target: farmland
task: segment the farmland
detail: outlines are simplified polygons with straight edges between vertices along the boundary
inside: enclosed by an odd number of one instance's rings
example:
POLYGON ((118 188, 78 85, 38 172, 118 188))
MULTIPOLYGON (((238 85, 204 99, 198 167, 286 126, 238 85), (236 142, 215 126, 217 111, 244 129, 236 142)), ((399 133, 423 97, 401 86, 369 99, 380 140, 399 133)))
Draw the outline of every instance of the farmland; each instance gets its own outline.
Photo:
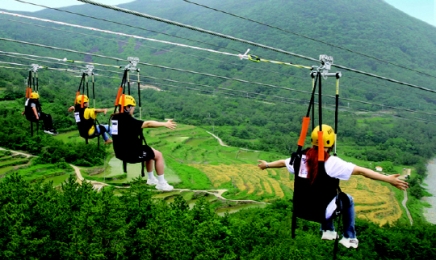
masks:
MULTIPOLYGON (((171 193, 157 193, 156 197, 161 197, 170 202, 175 194, 180 194, 193 204, 199 196, 206 196, 210 202, 217 204, 217 212, 233 211, 239 208, 251 207, 257 205, 248 205, 242 206, 235 202, 224 207, 215 196, 200 191, 226 190, 222 196, 230 201, 245 200, 253 200, 267 203, 279 199, 292 199, 293 177, 286 169, 269 169, 262 171, 257 166, 257 160, 262 159, 270 161, 287 157, 282 155, 259 151, 254 151, 226 146, 220 146, 217 140, 205 130, 197 127, 181 125, 175 130, 161 129, 150 129, 144 130, 148 144, 164 153, 165 162, 165 177, 177 189, 171 193)), ((402 210, 392 190, 387 185, 361 177, 353 177, 348 181, 341 181, 342 190, 353 195, 356 207, 357 217, 370 220, 381 225, 394 222, 402 217, 402 210)), ((58 185, 65 180, 73 172, 71 168, 60 165, 33 165, 30 158, 13 154, 7 151, 2 151, 0 159, 0 173, 3 177, 8 174, 15 172, 32 181, 42 178, 46 181, 53 181, 54 185, 58 185)), ((96 167, 81 167, 81 173, 85 179, 99 181, 115 186, 126 186, 135 178, 139 177, 141 168, 139 164, 128 165, 127 173, 122 172, 122 162, 114 158, 112 148, 108 147, 110 154, 105 160, 104 165, 96 167)), ((65 142, 85 142, 74 132, 68 132, 54 137, 65 142)), ((364 166, 366 162, 352 161, 364 166)))

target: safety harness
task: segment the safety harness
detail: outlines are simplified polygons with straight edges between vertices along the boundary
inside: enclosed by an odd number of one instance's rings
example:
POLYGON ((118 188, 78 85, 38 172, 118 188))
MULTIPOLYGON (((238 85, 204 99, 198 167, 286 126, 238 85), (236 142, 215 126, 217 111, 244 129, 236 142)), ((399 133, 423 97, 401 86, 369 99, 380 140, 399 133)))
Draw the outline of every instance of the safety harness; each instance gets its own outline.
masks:
POLYGON ((132 119, 130 114, 124 111, 125 103, 124 105, 126 90, 129 96, 131 93, 131 88, 129 72, 132 71, 137 71, 138 100, 138 104, 140 112, 140 118, 142 118, 140 87, 140 69, 136 67, 140 59, 136 57, 128 57, 129 64, 124 67, 124 71, 121 83, 116 96, 114 104, 114 113, 111 118, 110 130, 113 138, 113 146, 116 158, 120 159, 123 163, 123 171, 127 174, 127 163, 135 164, 136 163, 141 163, 141 177, 145 176, 144 167, 145 169, 145 161, 155 158, 155 156, 153 151, 147 144, 141 128, 136 134, 137 129, 131 129, 129 123, 132 119), (116 112, 119 107, 119 113, 116 112))
MULTIPOLYGON (((321 223, 325 220, 325 211, 328 204, 335 198, 337 207, 332 217, 338 219, 340 225, 341 213, 345 203, 349 203, 348 196, 340 190, 339 183, 339 179, 332 178, 325 172, 325 157, 322 126, 322 78, 332 77, 336 77, 336 97, 335 120, 335 132, 337 135, 338 123, 339 87, 339 79, 341 76, 341 72, 333 73, 329 73, 330 68, 333 63, 333 58, 325 55, 320 55, 321 67, 312 67, 315 69, 311 72, 312 82, 312 91, 308 109, 306 115, 303 119, 297 150, 291 156, 290 165, 293 166, 295 174, 293 202, 292 227, 292 238, 295 238, 295 232, 297 225, 296 219, 300 218, 321 223), (303 178, 299 176, 301 166, 301 161, 307 150, 302 149, 304 145, 310 121, 311 109, 313 119, 315 115, 315 108, 314 104, 317 85, 318 83, 318 112, 319 116, 318 149, 318 174, 313 182, 307 178, 303 178)), ((340 230, 338 230, 333 253, 333 259, 336 259, 336 254, 338 246, 338 235, 340 230)), ((335 149, 334 156, 336 156, 336 149, 337 139, 335 134, 335 149)), ((311 129, 315 128, 313 121, 311 129)))
POLYGON ((27 82, 26 92, 25 97, 26 98, 25 103, 25 109, 24 113, 27 120, 30 121, 30 126, 31 136, 33 136, 33 123, 36 123, 36 132, 40 131, 39 130, 39 120, 37 120, 31 107, 32 103, 36 105, 37 112, 41 112, 42 111, 40 103, 38 99, 30 99, 32 92, 38 93, 39 91, 38 73, 38 69, 42 67, 37 64, 31 64, 32 68, 29 71, 27 82))
POLYGON ((93 65, 87 65, 86 67, 87 69, 82 71, 82 75, 80 83, 77 91, 76 92, 75 103, 74 108, 75 108, 74 112, 76 124, 77 124, 80 136, 85 139, 87 145, 88 144, 88 140, 93 138, 98 137, 98 147, 100 144, 100 135, 104 133, 100 130, 100 134, 98 135, 89 136, 88 132, 91 127, 94 126, 96 132, 99 124, 98 120, 90 118, 85 120, 84 114, 86 109, 84 106, 84 95, 89 96, 89 76, 92 80, 92 84, 93 104, 95 108, 95 84, 94 75, 93 71, 94 67, 93 65), (82 95, 82 99, 80 103, 81 104, 77 103, 77 99, 79 95, 82 95))

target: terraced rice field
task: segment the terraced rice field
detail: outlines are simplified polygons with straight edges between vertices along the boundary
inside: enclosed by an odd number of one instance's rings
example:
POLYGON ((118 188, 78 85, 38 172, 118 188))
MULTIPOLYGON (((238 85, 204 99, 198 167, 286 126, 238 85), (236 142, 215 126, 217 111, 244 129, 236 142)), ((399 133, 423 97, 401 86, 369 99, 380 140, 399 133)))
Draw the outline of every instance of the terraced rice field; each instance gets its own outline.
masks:
POLYGON ((7 150, 0 150, 0 180, 11 174, 17 174, 21 176, 26 180, 30 181, 43 180, 43 182, 52 182, 54 186, 58 186, 68 178, 73 173, 72 169, 63 169, 55 165, 51 164, 41 164, 33 165, 31 161, 32 157, 18 154, 12 152, 7 150))
MULTIPOLYGON (((206 189, 210 190, 223 189, 228 190, 222 196, 228 199, 248 199, 266 202, 282 198, 292 198, 293 178, 286 169, 274 169, 260 170, 257 166, 257 160, 264 159, 270 161, 285 157, 284 156, 271 153, 252 151, 231 147, 220 146, 215 138, 202 129, 191 126, 179 125, 175 131, 163 128, 144 130, 148 144, 162 152, 166 160, 165 176, 176 188, 195 189, 206 189)), ((357 217, 370 220, 381 225, 394 222, 400 218, 402 213, 399 203, 395 198, 393 193, 387 185, 359 176, 353 176, 350 180, 341 182, 342 190, 352 195, 355 201, 357 217)), ((140 164, 129 165, 127 176, 122 171, 122 163, 113 157, 101 172, 90 177, 102 181, 106 178, 116 177, 108 183, 116 184, 127 183, 140 174, 140 164)), ((171 198, 170 193, 161 196, 171 198)))

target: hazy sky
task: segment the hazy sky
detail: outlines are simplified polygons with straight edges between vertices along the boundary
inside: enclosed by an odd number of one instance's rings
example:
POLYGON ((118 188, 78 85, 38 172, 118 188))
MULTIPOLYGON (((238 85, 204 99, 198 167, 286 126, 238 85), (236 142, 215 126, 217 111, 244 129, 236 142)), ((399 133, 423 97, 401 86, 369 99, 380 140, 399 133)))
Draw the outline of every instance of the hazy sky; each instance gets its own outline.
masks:
MULTIPOLYGON (((0 0, 0 8, 2 9, 18 11, 27 11, 31 12, 41 10, 44 8, 39 7, 29 4, 18 2, 14 0, 0 0)), ((75 5, 80 5, 85 3, 74 0, 23 0, 23 1, 47 6, 50 7, 63 7, 75 5)), ((94 1, 110 5, 116 5, 135 1, 133 0, 96 0, 94 1)))
MULTIPOLYGON (((436 0, 383 0, 386 2, 400 10, 408 14, 432 25, 436 26, 436 0)), ((21 3, 14 0, 0 0, 0 8, 9 10, 30 11, 37 11, 43 8, 38 7, 28 4, 21 3)), ((84 3, 74 0, 23 0, 25 1, 45 5, 51 7, 62 7, 74 5, 79 5, 84 3)), ((96 0, 94 1, 112 5, 116 5, 134 1, 135 0, 96 0)))
POLYGON ((402 11, 412 16, 430 24, 436 27, 436 0, 384 0, 384 1, 402 11))

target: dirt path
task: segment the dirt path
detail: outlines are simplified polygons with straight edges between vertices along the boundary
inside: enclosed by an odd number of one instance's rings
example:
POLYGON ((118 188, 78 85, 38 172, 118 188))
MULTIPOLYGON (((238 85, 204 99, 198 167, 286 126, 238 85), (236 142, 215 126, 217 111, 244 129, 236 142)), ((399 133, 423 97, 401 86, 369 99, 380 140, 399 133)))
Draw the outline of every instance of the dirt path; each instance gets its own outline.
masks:
MULTIPOLYGON (((231 146, 226 145, 220 138, 212 133, 211 133, 207 131, 206 132, 211 135, 218 140, 218 141, 221 146, 229 147, 231 146)), ((245 148, 239 148, 240 150, 249 151, 260 152, 256 150, 252 150, 245 148)))
POLYGON ((406 211, 406 213, 410 221, 410 224, 413 225, 413 220, 411 215, 406 205, 408 199, 407 192, 408 191, 404 191, 404 198, 402 202, 402 204, 406 211))
MULTIPOLYGON (((83 184, 81 183, 85 180, 82 175, 81 174, 80 170, 77 166, 70 164, 69 164, 74 170, 76 174, 77 180, 78 183, 83 184)), ((98 191, 100 191, 104 186, 108 186, 108 184, 100 182, 86 180, 88 182, 92 184, 94 189, 98 191)), ((0 150, 7 150, 16 155, 17 154, 22 155, 26 157, 31 157, 35 156, 27 153, 6 149, 0 147, 0 150)))
POLYGON ((268 203, 251 200, 235 200, 227 199, 222 196, 223 193, 227 191, 226 189, 210 190, 199 190, 181 189, 175 189, 172 191, 178 191, 182 192, 183 191, 202 192, 212 195, 213 195, 219 199, 225 201, 235 202, 244 203, 251 203, 266 204, 268 203))
POLYGON ((207 131, 206 132, 211 135, 218 140, 218 141, 221 146, 225 146, 228 147, 228 145, 227 145, 217 136, 212 133, 211 133, 207 131))
POLYGON ((5 150, 9 151, 14 154, 22 155, 26 157, 33 157, 34 155, 29 154, 17 151, 6 149, 0 147, 0 150, 4 150, 7 151, 5 150))
POLYGON ((91 183, 94 189, 98 191, 100 191, 104 186, 108 186, 108 184, 100 182, 95 181, 85 180, 83 176, 81 175, 80 168, 74 165, 70 164, 69 164, 74 170, 76 174, 77 180, 78 183, 82 184, 83 180, 84 181, 91 183))

